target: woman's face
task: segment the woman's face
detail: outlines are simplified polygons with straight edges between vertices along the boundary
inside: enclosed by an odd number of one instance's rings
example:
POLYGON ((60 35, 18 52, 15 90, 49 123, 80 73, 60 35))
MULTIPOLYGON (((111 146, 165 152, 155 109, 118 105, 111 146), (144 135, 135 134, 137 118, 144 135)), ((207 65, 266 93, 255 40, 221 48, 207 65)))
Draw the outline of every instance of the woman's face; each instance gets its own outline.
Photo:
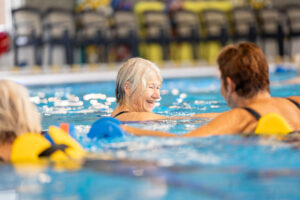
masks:
POLYGON ((146 83, 146 86, 143 92, 141 86, 139 87, 137 91, 133 94, 131 99, 133 100, 132 103, 136 105, 132 105, 137 108, 137 111, 142 112, 152 112, 153 108, 154 110, 155 101, 159 100, 160 98, 160 92, 161 82, 159 78, 155 75, 154 75, 150 77, 146 83))

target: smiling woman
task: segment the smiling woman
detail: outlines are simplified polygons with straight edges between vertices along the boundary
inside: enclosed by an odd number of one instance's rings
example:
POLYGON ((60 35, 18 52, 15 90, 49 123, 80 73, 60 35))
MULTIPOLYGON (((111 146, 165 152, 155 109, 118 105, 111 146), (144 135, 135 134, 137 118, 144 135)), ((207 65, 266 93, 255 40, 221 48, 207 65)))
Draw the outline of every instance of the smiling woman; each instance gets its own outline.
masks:
POLYGON ((161 99, 160 92, 161 85, 162 83, 162 79, 159 68, 155 64, 148 60, 140 58, 131 58, 126 62, 122 65, 118 72, 116 83, 116 90, 115 92, 118 105, 117 105, 116 109, 112 112, 111 116, 118 119, 122 121, 137 121, 160 120, 164 119, 172 120, 194 118, 211 118, 215 117, 220 113, 202 113, 191 116, 165 116, 156 114, 152 112, 155 106, 155 102, 161 99))
POLYGON ((122 65, 118 73, 116 84, 116 96, 118 105, 114 111, 113 111, 111 116, 123 121, 135 121, 152 120, 165 119, 166 116, 159 115, 152 112, 153 109, 157 100, 160 100, 160 88, 162 83, 162 79, 159 68, 153 63, 147 60, 140 58, 132 58, 122 65))

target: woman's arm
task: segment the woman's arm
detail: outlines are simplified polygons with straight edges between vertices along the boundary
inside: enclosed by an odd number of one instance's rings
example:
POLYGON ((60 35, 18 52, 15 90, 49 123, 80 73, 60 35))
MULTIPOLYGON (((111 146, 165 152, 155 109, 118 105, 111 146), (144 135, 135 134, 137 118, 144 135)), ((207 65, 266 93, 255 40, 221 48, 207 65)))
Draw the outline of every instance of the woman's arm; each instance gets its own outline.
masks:
POLYGON ((125 131, 134 135, 141 136, 149 136, 172 137, 202 137, 214 135, 218 135, 231 134, 240 133, 244 131, 251 125, 252 121, 244 110, 240 109, 236 109, 225 112, 214 119, 207 124, 196 129, 190 132, 183 135, 177 135, 169 133, 164 132, 141 129, 128 126, 121 126, 125 131))
POLYGON ((205 136, 217 135, 234 134, 243 132, 248 127, 251 120, 245 111, 241 109, 235 109, 220 114, 214 119, 205 125, 198 128, 186 134, 182 135, 182 136, 186 137, 205 136))
POLYGON ((223 113, 199 113, 201 114, 196 114, 191 116, 191 118, 214 118, 220 115, 221 114, 223 113))
POLYGON ((129 126, 121 125, 122 129, 129 133, 133 135, 140 136, 151 136, 168 137, 177 137, 179 136, 174 134, 158 131, 154 131, 142 129, 137 128, 129 126))
POLYGON ((131 112, 129 113, 125 113, 121 115, 118 116, 117 119, 123 121, 142 121, 161 120, 182 120, 186 119, 205 118, 214 118, 222 113, 203 113, 190 116, 165 116, 149 112, 131 112))

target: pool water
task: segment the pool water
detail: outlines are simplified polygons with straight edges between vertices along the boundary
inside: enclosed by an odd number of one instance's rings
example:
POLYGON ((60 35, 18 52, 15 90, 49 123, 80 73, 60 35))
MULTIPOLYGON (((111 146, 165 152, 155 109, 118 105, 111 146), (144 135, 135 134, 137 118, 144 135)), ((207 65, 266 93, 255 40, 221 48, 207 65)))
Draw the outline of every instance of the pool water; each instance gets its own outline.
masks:
MULTIPOLYGON (((245 137, 238 135, 216 136, 204 138, 164 138, 128 136, 106 140, 90 140, 86 135, 92 123, 101 116, 109 116, 116 105, 114 94, 115 82, 102 82, 100 83, 75 84, 48 86, 37 86, 29 88, 32 101, 36 103, 43 118, 43 128, 47 129, 49 125, 59 122, 65 122, 75 125, 76 131, 75 137, 87 151, 101 155, 109 154, 116 160, 99 160, 87 162, 82 169, 74 171, 58 171, 51 168, 33 173, 20 173, 10 165, 2 165, 0 171, 1 176, 0 187, 0 199, 7 193, 11 196, 15 195, 20 199, 299 199, 300 175, 300 151, 288 144, 272 140, 255 137, 245 137)), ((164 81, 161 93, 162 99, 153 112, 165 115, 174 115, 179 116, 207 112, 222 112, 230 109, 219 93, 220 83, 219 79, 214 77, 196 78, 169 79, 164 81)), ((130 125, 147 129, 166 131, 178 134, 182 134, 208 122, 211 119, 196 119, 194 120, 161 121, 153 122, 134 123, 130 125)), ((284 85, 279 82, 296 76, 295 72, 271 74, 271 95, 283 97, 294 95, 300 95, 300 85, 284 85)))

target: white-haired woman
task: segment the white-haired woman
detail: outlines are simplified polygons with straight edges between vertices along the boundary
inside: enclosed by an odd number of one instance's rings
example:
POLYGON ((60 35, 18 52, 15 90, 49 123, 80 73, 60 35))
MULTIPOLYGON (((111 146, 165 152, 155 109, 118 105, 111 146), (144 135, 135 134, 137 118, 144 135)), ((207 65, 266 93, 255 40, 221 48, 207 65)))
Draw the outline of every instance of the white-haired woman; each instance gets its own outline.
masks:
POLYGON ((154 108, 155 102, 160 99, 160 88, 162 83, 162 79, 159 68, 153 63, 147 60, 140 58, 132 58, 125 62, 121 67, 118 73, 116 84, 116 92, 115 90, 118 105, 114 111, 113 111, 111 116, 123 121, 133 121, 154 120, 165 119, 166 116, 159 115, 152 112, 154 108))
MULTIPOLYGON (((140 58, 131 58, 120 67, 117 77, 116 86, 116 97, 118 105, 117 105, 116 109, 112 112, 111 116, 116 118, 122 121, 144 121, 149 120, 172 119, 176 119, 189 118, 187 117, 174 116, 172 117, 159 115, 152 112, 153 109, 157 100, 160 100, 160 88, 162 83, 162 79, 159 68, 155 64, 148 60, 140 58)), ((192 116, 193 117, 215 117, 218 113, 205 113, 192 116)))
POLYGON ((18 84, 8 80, 0 80, 0 159, 4 161, 9 161, 11 153, 12 145, 15 139, 20 135, 26 133, 41 133, 41 123, 40 116, 35 105, 31 102, 29 96, 28 92, 26 88, 18 84))

